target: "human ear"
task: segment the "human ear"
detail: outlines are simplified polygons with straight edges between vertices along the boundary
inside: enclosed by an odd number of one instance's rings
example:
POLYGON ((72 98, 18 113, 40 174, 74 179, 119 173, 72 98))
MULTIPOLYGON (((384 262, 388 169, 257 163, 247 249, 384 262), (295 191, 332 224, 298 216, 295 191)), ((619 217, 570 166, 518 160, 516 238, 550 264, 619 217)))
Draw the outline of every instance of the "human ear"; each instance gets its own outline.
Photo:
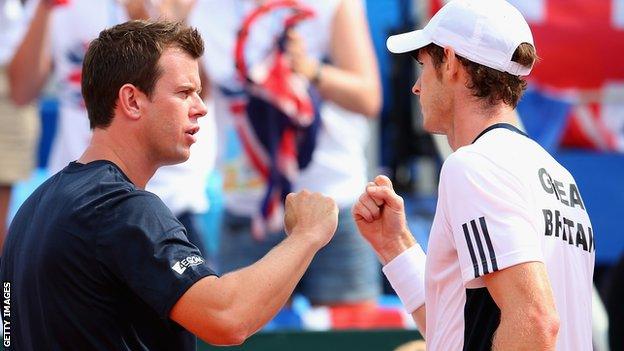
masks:
POLYGON ((124 112, 122 113, 132 119, 139 119, 141 115, 141 100, 144 95, 137 87, 132 84, 127 83, 123 85, 120 89, 118 95, 117 108, 124 112))
POLYGON ((445 60, 443 67, 449 77, 453 78, 457 77, 459 69, 460 62, 453 48, 447 45, 444 49, 445 60))

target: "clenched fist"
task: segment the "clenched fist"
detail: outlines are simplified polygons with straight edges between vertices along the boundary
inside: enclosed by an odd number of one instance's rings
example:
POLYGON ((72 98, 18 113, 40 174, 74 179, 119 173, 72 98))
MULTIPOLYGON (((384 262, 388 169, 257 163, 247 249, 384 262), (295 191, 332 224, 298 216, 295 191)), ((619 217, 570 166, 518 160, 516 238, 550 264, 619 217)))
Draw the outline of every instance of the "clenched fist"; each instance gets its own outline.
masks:
POLYGON ((369 242, 380 258, 384 265, 403 251, 413 245, 415 241, 408 228, 405 216, 404 203, 402 198, 394 192, 391 181, 386 176, 377 176, 374 181, 368 184, 366 190, 360 197, 352 209, 352 215, 362 236, 369 242))
POLYGON ((313 193, 306 190, 296 193, 291 193, 286 197, 284 222, 286 233, 292 236, 298 235, 305 236, 313 243, 317 244, 319 248, 325 246, 331 239, 336 231, 338 218, 338 209, 334 200, 319 193, 313 193))

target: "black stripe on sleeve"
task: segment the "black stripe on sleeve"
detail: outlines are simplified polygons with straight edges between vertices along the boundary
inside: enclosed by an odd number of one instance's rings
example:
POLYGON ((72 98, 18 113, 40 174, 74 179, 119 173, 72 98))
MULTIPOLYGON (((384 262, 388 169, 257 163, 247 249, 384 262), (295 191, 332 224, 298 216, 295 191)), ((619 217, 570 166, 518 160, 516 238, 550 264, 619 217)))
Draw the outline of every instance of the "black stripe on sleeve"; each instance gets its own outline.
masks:
POLYGON ((462 226, 469 251, 472 262, 473 263, 474 273, 475 278, 480 276, 479 275, 479 271, 477 259, 473 248, 468 229, 467 224, 468 223, 464 223, 462 226))
POLYGON ((482 229, 486 244, 487 245, 492 266, 493 272, 498 271, 496 256, 494 250, 489 233, 488 231, 486 222, 484 217, 480 217, 479 220, 481 228, 482 229))
POLYGON ((487 261, 478 229, 475 220, 471 220, 470 222, 477 245, 477 246, 483 267, 484 274, 488 274, 489 273, 487 261))

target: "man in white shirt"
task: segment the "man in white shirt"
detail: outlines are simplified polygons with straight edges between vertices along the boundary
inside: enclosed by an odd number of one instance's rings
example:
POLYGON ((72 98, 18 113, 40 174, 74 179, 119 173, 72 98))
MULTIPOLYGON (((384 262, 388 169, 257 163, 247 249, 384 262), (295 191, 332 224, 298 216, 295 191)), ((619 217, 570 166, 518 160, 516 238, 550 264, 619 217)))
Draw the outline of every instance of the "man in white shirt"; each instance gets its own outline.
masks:
POLYGON ((369 184, 352 211, 361 233, 375 249, 384 266, 384 272, 425 336, 428 350, 591 350, 591 294, 595 252, 592 226, 578 188, 569 172, 536 143, 515 127, 514 109, 526 85, 522 77, 529 74, 537 58, 530 29, 521 14, 504 0, 455 0, 443 7, 424 29, 389 37, 387 46, 393 53, 410 53, 422 66, 422 73, 412 90, 420 96, 425 128, 432 133, 446 134, 454 152, 443 165, 440 177, 438 202, 426 256, 407 228, 402 199, 393 191, 391 182, 385 177, 378 177, 369 184))

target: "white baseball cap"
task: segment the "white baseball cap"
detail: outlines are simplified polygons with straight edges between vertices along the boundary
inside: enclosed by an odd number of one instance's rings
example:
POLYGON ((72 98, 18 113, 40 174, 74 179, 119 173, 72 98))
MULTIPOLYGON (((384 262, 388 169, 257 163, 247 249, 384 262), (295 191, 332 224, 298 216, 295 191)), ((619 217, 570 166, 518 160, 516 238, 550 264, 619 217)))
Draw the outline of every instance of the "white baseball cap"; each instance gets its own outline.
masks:
POLYGON ((442 47, 451 46, 457 54, 469 60, 491 68, 518 76, 527 76, 531 71, 532 67, 525 67, 512 61, 512 57, 518 46, 522 43, 528 43, 534 46, 531 30, 520 12, 505 0, 453 0, 440 9, 423 29, 400 34, 389 37, 386 44, 391 53, 404 53, 416 50, 433 43, 442 47))

